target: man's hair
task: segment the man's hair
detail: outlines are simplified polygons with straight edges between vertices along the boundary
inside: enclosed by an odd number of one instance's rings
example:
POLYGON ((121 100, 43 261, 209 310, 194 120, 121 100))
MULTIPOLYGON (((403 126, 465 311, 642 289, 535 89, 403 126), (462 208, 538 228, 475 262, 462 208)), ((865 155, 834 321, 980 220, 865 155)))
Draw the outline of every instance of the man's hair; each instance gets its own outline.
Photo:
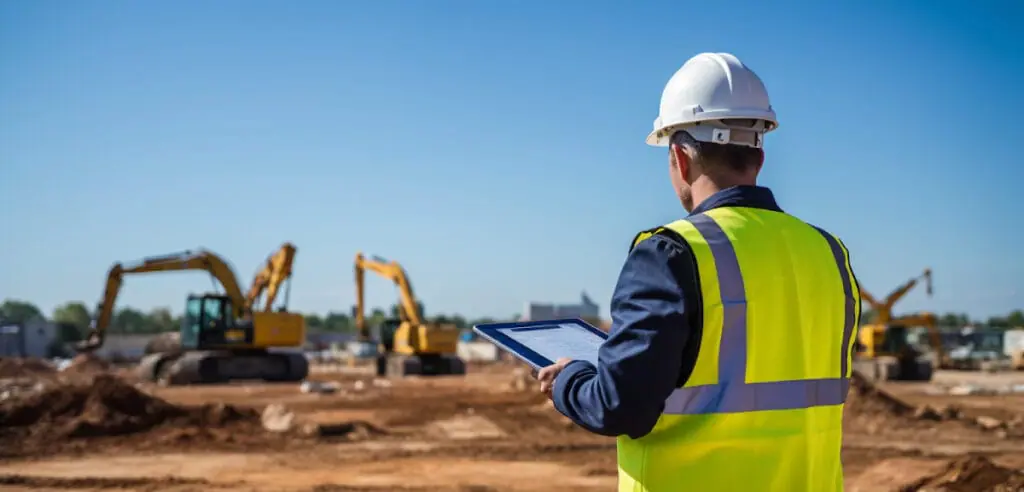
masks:
POLYGON ((671 138, 671 143, 680 146, 688 155, 690 159, 698 163, 705 172, 712 173, 723 170, 739 173, 745 173, 757 167, 763 161, 763 153, 762 149, 745 146, 696 141, 685 129, 674 133, 671 138))

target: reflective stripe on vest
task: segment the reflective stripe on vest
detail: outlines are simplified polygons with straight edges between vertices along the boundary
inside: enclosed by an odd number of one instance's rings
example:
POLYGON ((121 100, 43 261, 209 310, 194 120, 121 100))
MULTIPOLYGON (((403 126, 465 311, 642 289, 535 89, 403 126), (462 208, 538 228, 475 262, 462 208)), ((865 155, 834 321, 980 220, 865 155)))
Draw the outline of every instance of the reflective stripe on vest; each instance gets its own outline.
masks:
MULTIPOLYGON (((856 305, 844 250, 832 235, 818 228, 830 246, 842 279, 844 293, 847 297, 841 357, 841 377, 835 378, 749 383, 745 382, 747 359, 747 305, 743 279, 734 248, 723 230, 711 217, 701 214, 687 219, 700 233, 709 245, 715 263, 723 309, 723 322, 718 359, 719 384, 676 388, 666 401, 663 414, 686 415, 800 409, 844 403, 849 389, 849 347, 856 320, 856 305)), ((638 235, 637 243, 659 231, 638 235)))

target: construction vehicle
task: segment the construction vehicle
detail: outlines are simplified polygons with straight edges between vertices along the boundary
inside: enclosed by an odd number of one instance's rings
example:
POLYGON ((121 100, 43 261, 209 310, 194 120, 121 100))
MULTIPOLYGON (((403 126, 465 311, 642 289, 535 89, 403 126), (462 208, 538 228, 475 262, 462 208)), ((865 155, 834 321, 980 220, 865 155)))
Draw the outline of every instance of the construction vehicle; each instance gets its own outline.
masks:
POLYGON ((198 270, 207 271, 221 286, 225 292, 187 295, 185 312, 179 332, 158 338, 161 342, 152 345, 135 370, 142 379, 167 384, 196 384, 228 382, 232 380, 257 379, 268 381, 300 381, 308 375, 308 362, 302 353, 275 350, 301 347, 305 340, 305 321, 301 314, 270 310, 281 283, 289 279, 295 247, 287 242, 277 254, 270 256, 265 270, 272 270, 266 277, 258 273, 248 296, 244 296, 232 268, 216 254, 205 250, 189 251, 163 256, 146 258, 134 264, 115 263, 109 270, 103 298, 97 307, 97 315, 86 340, 75 347, 81 352, 91 352, 101 347, 113 316, 115 302, 126 274, 198 270), (265 311, 255 311, 251 308, 264 290, 268 293, 265 311))
POLYGON ((460 331, 454 324, 429 323, 424 320, 407 274, 400 264, 375 256, 368 259, 358 252, 355 257, 354 267, 357 301, 354 314, 359 341, 366 343, 373 339, 365 317, 364 291, 365 271, 370 270, 394 282, 400 294, 399 318, 386 320, 377 327, 376 339, 378 347, 376 370, 378 376, 435 375, 465 375, 465 362, 456 354, 460 331))
MULTIPOLYGON (((254 310, 263 294, 266 293, 264 312, 272 311, 281 285, 286 285, 285 300, 279 311, 286 311, 290 292, 292 266, 296 252, 296 247, 290 243, 284 243, 278 250, 270 255, 255 275, 247 292, 245 300, 245 309, 249 311, 254 310)), ((174 351, 180 347, 181 331, 176 332, 162 333, 155 336, 147 343, 144 349, 145 354, 174 351)))
POLYGON ((946 356, 943 349, 942 340, 937 328, 937 320, 934 314, 925 312, 893 317, 893 306, 921 281, 925 280, 927 295, 932 296, 932 274, 930 269, 925 269, 922 274, 911 279, 893 291, 881 302, 858 284, 862 300, 867 302, 877 313, 877 317, 873 322, 860 326, 856 342, 854 368, 870 379, 879 380, 924 381, 931 380, 935 367, 941 365, 946 356), (923 326, 928 332, 928 338, 932 353, 924 353, 909 340, 910 327, 923 326))

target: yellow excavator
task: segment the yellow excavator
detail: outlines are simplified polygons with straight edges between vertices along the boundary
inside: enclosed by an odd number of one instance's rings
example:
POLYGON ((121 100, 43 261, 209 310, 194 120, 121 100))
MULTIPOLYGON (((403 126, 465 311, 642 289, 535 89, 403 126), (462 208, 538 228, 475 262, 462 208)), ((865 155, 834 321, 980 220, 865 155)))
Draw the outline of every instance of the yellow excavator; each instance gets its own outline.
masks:
POLYGON ((101 347, 114 314, 114 305, 125 275, 159 272, 198 270, 206 271, 221 284, 225 294, 209 293, 188 295, 180 332, 157 338, 163 340, 141 360, 136 370, 143 379, 168 384, 192 384, 221 383, 233 380, 254 379, 269 381, 300 381, 308 375, 308 362, 302 353, 274 351, 278 349, 301 347, 305 340, 305 321, 301 314, 270 310, 281 283, 289 279, 295 247, 288 243, 268 259, 267 265, 256 277, 247 297, 243 295, 234 272, 227 262, 211 251, 201 250, 147 258, 132 264, 115 263, 109 270, 104 293, 87 339, 75 348, 82 352, 91 352, 101 347), (266 311, 254 311, 251 306, 267 290, 266 311))
POLYGON ((932 295, 932 271, 926 268, 922 274, 911 279, 890 293, 885 299, 880 301, 859 285, 862 300, 867 302, 877 313, 877 318, 871 323, 862 325, 859 329, 856 346, 855 369, 871 379, 882 380, 927 381, 931 379, 937 362, 942 364, 946 357, 937 327, 937 317, 931 313, 925 312, 893 317, 893 306, 923 280, 926 286, 927 294, 932 295), (922 326, 927 329, 929 344, 934 352, 933 356, 925 355, 909 341, 909 327, 922 326))
POLYGON ((400 293, 399 318, 386 320, 377 329, 378 352, 376 370, 378 376, 435 375, 465 375, 465 362, 456 354, 460 332, 454 324, 427 323, 422 317, 408 277, 399 263, 376 256, 367 259, 360 253, 356 253, 354 267, 357 301, 355 312, 355 322, 360 342, 370 342, 372 338, 365 316, 364 293, 365 270, 370 270, 395 283, 400 293))

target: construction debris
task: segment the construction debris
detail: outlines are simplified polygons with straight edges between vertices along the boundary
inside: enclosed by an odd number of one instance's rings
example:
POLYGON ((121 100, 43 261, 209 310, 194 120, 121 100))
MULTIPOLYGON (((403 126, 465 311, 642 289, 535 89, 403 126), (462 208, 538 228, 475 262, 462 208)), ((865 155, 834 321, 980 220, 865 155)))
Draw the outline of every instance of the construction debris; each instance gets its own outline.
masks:
POLYGON ((1019 492, 1024 491, 1024 473, 997 465, 987 458, 982 456, 970 456, 950 462, 946 469, 938 474, 924 478, 912 484, 900 488, 900 492, 1019 492))
POLYGON ((340 388, 340 384, 333 382, 311 381, 304 381, 300 386, 300 392, 306 393, 331 394, 337 392, 340 388))

